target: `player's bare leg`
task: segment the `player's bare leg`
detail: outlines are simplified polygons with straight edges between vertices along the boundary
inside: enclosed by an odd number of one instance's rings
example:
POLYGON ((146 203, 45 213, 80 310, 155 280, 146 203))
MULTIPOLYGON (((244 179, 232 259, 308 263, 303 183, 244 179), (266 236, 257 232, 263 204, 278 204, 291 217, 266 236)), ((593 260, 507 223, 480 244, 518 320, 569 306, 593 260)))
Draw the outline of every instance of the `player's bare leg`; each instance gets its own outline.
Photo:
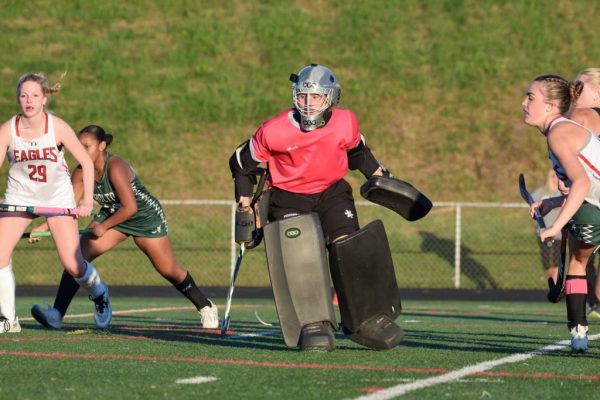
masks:
POLYGON ((90 299, 95 303, 95 310, 94 317, 97 328, 107 328, 112 318, 112 309, 110 305, 108 294, 108 287, 102 282, 98 273, 92 264, 86 261, 83 257, 80 246, 77 219, 70 217, 52 217, 47 219, 49 227, 56 245, 59 257, 66 271, 72 275, 78 283, 88 291, 90 299))
POLYGON ((219 325, 217 306, 209 299, 205 295, 197 286, 193 278, 188 271, 181 267, 177 261, 170 241, 167 235, 162 237, 154 238, 135 237, 134 240, 136 244, 147 256, 157 271, 175 287, 178 291, 192 302, 199 312, 203 328, 210 329, 217 329, 219 325))

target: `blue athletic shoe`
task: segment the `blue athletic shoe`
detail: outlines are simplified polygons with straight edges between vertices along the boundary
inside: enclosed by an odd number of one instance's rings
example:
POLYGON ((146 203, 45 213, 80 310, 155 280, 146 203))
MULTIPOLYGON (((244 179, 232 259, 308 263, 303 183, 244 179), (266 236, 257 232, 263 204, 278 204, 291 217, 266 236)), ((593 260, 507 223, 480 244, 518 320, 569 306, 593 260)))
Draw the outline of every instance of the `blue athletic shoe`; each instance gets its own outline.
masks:
POLYGON ((101 295, 95 298, 89 297, 95 303, 95 307, 94 318, 96 327, 100 329, 106 329, 109 325, 111 321, 112 317, 112 309, 110 304, 108 290, 107 286, 105 292, 101 295))
POLYGON ((45 308, 37 304, 31 307, 31 314, 34 318, 38 322, 45 327, 51 329, 56 329, 58 330, 62 328, 62 316, 58 310, 49 306, 45 308))

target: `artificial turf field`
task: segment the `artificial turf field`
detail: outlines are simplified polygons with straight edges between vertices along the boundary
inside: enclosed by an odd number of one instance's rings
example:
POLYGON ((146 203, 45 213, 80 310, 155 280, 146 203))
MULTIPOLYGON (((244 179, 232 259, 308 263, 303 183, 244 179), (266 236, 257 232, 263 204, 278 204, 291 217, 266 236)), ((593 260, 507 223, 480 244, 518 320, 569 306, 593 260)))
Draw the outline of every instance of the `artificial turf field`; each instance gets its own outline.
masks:
MULTIPOLYGON (((92 303, 79 296, 74 300, 61 331, 46 330, 31 319, 29 311, 30 306, 50 299, 17 297, 17 309, 23 332, 0 335, 0 398, 13 399, 208 399, 270 398, 299 399, 377 399, 392 398, 415 399, 535 399, 596 398, 600 392, 600 319, 590 319, 590 348, 587 353, 574 355, 567 346, 569 336, 565 324, 564 302, 557 305, 541 302, 403 301, 404 312, 397 320, 407 335, 399 347, 388 351, 372 351, 347 340, 341 332, 336 333, 337 350, 331 353, 304 353, 285 347, 279 330, 273 300, 233 299, 231 329, 223 338, 218 331, 201 330, 197 312, 182 298, 112 297, 114 316, 109 331, 93 330, 92 303)), ((224 299, 216 299, 222 316, 224 299)))

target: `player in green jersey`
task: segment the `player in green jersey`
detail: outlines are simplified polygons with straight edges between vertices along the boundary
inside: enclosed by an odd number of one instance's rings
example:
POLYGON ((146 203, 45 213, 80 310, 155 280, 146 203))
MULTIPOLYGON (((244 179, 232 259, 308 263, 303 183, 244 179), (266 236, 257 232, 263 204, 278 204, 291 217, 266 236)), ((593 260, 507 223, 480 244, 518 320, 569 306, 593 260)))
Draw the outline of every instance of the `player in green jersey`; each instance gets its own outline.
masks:
MULTIPOLYGON (((176 260, 171 243, 167 235, 168 231, 167 222, 162 208, 157 199, 152 196, 140 181, 132 167, 120 157, 107 152, 107 147, 111 144, 113 137, 100 126, 91 125, 82 129, 77 136, 94 163, 94 199, 101 205, 101 209, 89 226, 92 232, 81 236, 80 241, 84 258, 90 261, 100 256, 131 236, 136 244, 150 260, 157 271, 194 304, 199 312, 203 328, 216 329, 219 325, 217 307, 202 292, 196 285, 189 272, 182 268, 176 260)), ((33 306, 31 311, 34 318, 47 328, 61 329, 64 315, 79 287, 70 275, 63 274, 53 307, 33 306)), ((75 198, 78 202, 83 192, 82 168, 76 168, 72 176, 75 198)), ((41 231, 47 229, 45 222, 31 231, 41 231)), ((40 240, 32 238, 30 242, 40 240)))

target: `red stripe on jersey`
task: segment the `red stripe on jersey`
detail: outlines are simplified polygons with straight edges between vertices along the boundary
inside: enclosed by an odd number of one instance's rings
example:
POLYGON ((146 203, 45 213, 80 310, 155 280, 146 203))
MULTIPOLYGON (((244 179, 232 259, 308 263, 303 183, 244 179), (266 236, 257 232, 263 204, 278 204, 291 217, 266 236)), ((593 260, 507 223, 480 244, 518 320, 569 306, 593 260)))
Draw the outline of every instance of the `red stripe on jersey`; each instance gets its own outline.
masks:
MULTIPOLYGON (((15 124, 16 132, 16 136, 20 136, 20 134, 18 126, 21 116, 19 113, 16 117, 15 124)), ((44 134, 47 134, 48 132, 48 122, 49 116, 48 118, 48 113, 44 113, 45 117, 45 123, 44 134)))
POLYGON ((586 157, 581 154, 578 155, 578 156, 594 173, 600 176, 600 170, 593 165, 586 157))

